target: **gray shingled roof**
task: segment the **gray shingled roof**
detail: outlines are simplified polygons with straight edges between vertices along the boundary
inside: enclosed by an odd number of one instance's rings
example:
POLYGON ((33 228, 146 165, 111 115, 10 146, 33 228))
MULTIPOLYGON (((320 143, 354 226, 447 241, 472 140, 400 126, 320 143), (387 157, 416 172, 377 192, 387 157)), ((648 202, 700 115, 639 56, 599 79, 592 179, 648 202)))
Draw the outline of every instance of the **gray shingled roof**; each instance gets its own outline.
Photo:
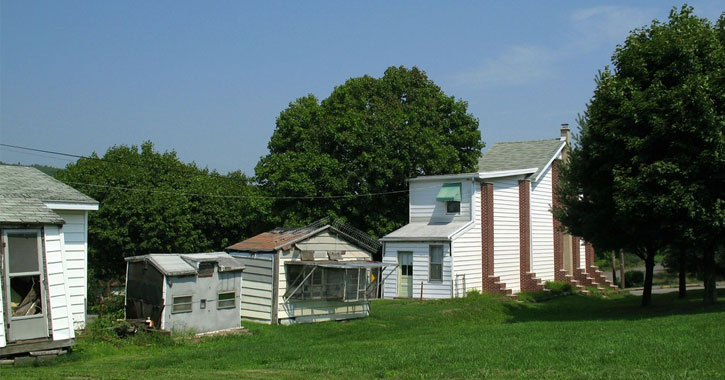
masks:
POLYGON ((497 143, 487 150, 478 161, 478 172, 484 172, 535 168, 539 169, 532 175, 535 179, 545 168, 559 150, 566 142, 556 138, 557 139, 538 140, 511 142, 505 142, 497 143))
POLYGON ((33 198, 23 198, 19 197, 13 198, 7 198, 0 194, 0 222, 6 223, 19 224, 64 224, 65 221, 59 215, 49 208, 40 200, 33 198))
POLYGON ((382 241, 396 241, 423 240, 448 240, 453 235, 458 232, 468 224, 467 222, 434 223, 414 222, 406 225, 394 231, 380 239, 382 241))
POLYGON ((56 213, 44 204, 44 202, 66 202, 90 204, 97 204, 98 202, 67 185, 62 183, 34 168, 20 166, 0 165, 0 222, 15 224, 62 224, 66 222, 56 213))
POLYGON ((0 194, 7 197, 16 196, 28 198, 35 198, 44 201, 51 201, 80 203, 97 204, 98 202, 75 189, 49 176, 34 168, 30 167, 6 165, 0 165, 0 194))

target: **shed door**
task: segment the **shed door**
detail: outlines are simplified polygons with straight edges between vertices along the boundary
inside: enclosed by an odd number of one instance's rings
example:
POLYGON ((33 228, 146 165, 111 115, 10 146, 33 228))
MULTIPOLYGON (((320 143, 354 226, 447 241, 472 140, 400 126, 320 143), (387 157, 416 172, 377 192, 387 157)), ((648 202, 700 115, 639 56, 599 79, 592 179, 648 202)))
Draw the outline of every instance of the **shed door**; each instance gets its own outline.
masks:
POLYGON ((6 321, 8 321, 8 340, 13 341, 49 337, 48 331, 46 301, 42 260, 42 246, 39 230, 6 230, 3 237, 5 243, 3 280, 5 285, 6 293, 3 297, 5 301, 6 321))
POLYGON ((412 298, 413 280, 413 257, 412 252, 399 252, 398 255, 398 297, 412 298))

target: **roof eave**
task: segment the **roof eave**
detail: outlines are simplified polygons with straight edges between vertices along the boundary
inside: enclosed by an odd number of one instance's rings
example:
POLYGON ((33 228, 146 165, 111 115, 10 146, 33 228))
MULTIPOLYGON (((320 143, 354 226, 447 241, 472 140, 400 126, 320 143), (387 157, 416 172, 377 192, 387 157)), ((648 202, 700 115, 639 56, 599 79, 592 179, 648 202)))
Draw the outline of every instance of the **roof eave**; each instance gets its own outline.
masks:
POLYGON ((482 180, 485 179, 497 178, 514 176, 523 175, 528 175, 536 173, 540 168, 526 168, 524 169, 517 169, 496 171, 480 172, 478 174, 478 179, 482 180))
POLYGON ((534 178, 533 182, 537 182, 546 171, 547 168, 551 166, 553 162, 561 153, 566 146, 566 141, 562 139, 562 143, 561 145, 547 163, 541 170, 538 175, 534 178))

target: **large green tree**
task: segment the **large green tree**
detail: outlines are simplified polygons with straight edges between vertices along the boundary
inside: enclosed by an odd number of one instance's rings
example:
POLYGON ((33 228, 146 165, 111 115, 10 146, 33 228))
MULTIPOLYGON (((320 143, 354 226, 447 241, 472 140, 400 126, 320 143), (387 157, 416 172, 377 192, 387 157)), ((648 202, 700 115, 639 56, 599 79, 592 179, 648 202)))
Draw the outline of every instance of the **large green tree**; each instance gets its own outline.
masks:
POLYGON ((415 176, 474 171, 483 145, 478 127, 478 120, 467 112, 467 103, 447 95, 418 68, 389 67, 381 78, 366 76, 350 79, 333 91, 327 99, 320 101, 311 95, 297 99, 277 118, 275 131, 268 145, 269 154, 261 158, 255 170, 257 181, 267 194, 284 198, 277 199, 274 209, 280 224, 300 225, 327 215, 341 218, 375 236, 380 237, 407 222, 408 197, 406 179, 415 176))
POLYGON ((123 277, 125 268, 124 257, 153 253, 192 252, 203 252, 219 250, 264 228, 267 206, 242 172, 234 172, 224 175, 180 161, 175 152, 155 152, 151 142, 146 142, 139 146, 113 146, 102 157, 95 154, 72 163, 56 174, 57 178, 99 201, 99 211, 89 213, 89 269, 94 278, 106 280, 123 277))
POLYGON ((691 245, 691 259, 699 260, 705 273, 705 303, 715 302, 714 256, 725 230, 725 176, 725 63, 724 14, 714 27, 708 20, 696 17, 691 7, 683 6, 680 10, 672 9, 667 23, 654 21, 648 26, 633 31, 612 56, 613 70, 605 69, 597 78, 595 92, 582 119, 579 145, 573 149, 570 162, 564 169, 559 194, 562 206, 554 212, 571 232, 607 249, 623 248, 636 253, 645 261, 646 270, 643 306, 650 303, 655 253, 666 247, 687 243, 691 245))

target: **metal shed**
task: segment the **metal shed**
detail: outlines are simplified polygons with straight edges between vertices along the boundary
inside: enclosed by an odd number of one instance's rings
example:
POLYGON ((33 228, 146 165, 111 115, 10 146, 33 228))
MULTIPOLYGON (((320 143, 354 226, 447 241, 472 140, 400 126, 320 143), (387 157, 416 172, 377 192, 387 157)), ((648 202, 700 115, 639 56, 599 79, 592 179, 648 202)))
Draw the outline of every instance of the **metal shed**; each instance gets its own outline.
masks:
POLYGON ((240 305, 243 262, 223 252, 214 253, 168 254, 152 254, 127 258, 126 295, 125 307, 127 319, 150 319, 157 328, 169 331, 178 331, 189 330, 197 332, 207 332, 241 327, 240 305))

